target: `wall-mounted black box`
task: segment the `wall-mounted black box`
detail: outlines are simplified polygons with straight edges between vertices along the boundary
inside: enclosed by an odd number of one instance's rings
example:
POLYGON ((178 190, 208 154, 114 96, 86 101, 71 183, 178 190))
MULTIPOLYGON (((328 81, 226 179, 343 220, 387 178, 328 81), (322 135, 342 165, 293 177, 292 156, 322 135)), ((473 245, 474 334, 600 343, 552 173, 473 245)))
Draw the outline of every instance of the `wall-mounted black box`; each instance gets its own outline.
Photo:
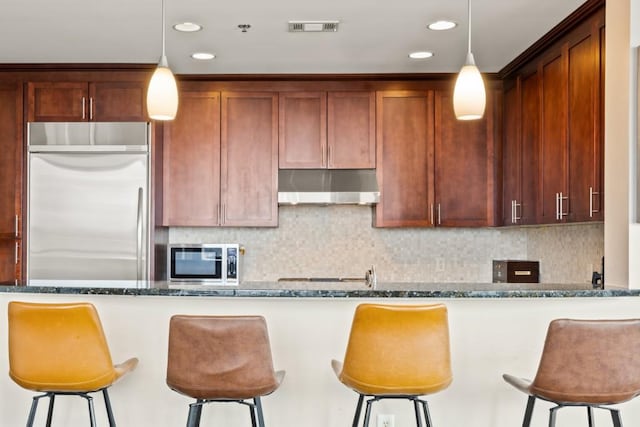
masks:
POLYGON ((539 261, 506 260, 493 260, 493 283, 539 283, 539 261))

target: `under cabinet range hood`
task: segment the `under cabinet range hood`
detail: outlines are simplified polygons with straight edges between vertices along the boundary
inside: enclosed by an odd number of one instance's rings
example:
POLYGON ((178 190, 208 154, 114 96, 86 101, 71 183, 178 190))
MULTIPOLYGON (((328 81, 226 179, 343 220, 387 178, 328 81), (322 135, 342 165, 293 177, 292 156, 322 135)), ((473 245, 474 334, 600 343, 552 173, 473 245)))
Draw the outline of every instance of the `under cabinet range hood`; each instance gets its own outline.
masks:
POLYGON ((377 183, 375 169, 280 169, 279 174, 278 203, 282 205, 309 204, 318 204, 322 205, 333 204, 353 204, 370 205, 378 202, 380 194, 377 183))

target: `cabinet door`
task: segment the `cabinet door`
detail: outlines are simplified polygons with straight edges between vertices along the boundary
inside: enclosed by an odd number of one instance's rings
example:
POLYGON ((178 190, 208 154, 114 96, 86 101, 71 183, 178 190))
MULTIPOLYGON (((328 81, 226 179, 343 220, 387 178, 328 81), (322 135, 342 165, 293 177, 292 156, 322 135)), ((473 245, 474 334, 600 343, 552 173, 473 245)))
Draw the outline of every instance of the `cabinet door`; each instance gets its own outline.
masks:
POLYGON ((88 110, 89 106, 88 83, 84 82, 32 82, 28 84, 28 121, 85 121, 89 120, 88 110))
POLYGON ((511 86, 505 90, 504 99, 504 116, 503 141, 503 190, 502 213, 502 225, 513 225, 518 223, 518 208, 517 204, 521 204, 521 137, 520 126, 521 122, 520 115, 520 79, 518 78, 511 86))
POLYGON ((520 115, 521 119, 520 174, 520 191, 521 197, 516 208, 516 215, 519 224, 533 224, 537 223, 539 177, 540 137, 540 105, 539 80, 537 71, 521 78, 521 96, 520 115))
POLYGON ((328 92, 327 111, 328 167, 332 169, 342 169, 375 168, 375 92, 357 92, 328 92))
POLYGON ((22 164, 22 92, 21 85, 17 83, 0 83, 0 222, 0 238, 16 238, 21 236, 22 164))
POLYGON ((325 92, 292 92, 279 94, 279 167, 285 169, 308 168, 325 168, 327 164, 326 151, 326 129, 327 117, 325 92))
POLYGON ((19 258, 19 240, 4 239, 0 239, 0 285, 14 285, 19 278, 20 267, 18 262, 19 258))
POLYGON ((570 116, 568 122, 569 198, 569 221, 590 221, 603 218, 600 207, 600 193, 601 189, 600 176, 600 162, 602 154, 602 141, 599 123, 600 119, 600 93, 599 29, 572 45, 568 48, 568 92, 570 116))
POLYGON ((146 85, 142 82, 96 82, 90 84, 89 111, 89 119, 96 121, 127 121, 131 122, 140 121, 147 121, 146 104, 146 85))
POLYGON ((487 91, 487 105, 483 119, 470 121, 460 121, 456 119, 453 107, 453 95, 449 92, 437 91, 435 101, 435 224, 445 226, 484 226, 495 225, 494 201, 495 197, 495 163, 493 127, 493 98, 491 92, 487 91))
POLYGON ((541 77, 541 107, 540 174, 541 181, 538 207, 539 223, 555 223, 566 217, 568 206, 567 199, 568 195, 567 180, 567 161, 566 157, 567 149, 567 54, 563 51, 541 61, 539 73, 541 77))
POLYGON ((432 203, 433 199, 433 141, 434 95, 432 91, 385 91, 376 93, 376 149, 377 177, 381 194, 379 202, 376 206, 374 224, 378 227, 425 227, 433 225, 432 203))
POLYGON ((226 226, 277 226, 278 131, 278 95, 270 92, 222 92, 221 157, 221 171, 222 223, 226 226))
POLYGON ((216 92, 183 91, 180 95, 180 106, 175 120, 164 124, 163 157, 163 226, 219 226, 220 198, 220 94, 216 92))

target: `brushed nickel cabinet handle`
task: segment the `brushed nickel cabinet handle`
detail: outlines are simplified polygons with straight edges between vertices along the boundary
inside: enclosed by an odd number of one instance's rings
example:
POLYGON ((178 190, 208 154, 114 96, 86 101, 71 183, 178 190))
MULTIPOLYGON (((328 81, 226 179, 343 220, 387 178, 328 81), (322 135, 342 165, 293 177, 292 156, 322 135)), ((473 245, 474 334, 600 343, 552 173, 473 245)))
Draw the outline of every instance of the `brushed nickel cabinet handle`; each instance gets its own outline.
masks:
POLYGON ((429 213, 430 221, 431 225, 435 225, 434 222, 434 204, 432 203, 431 202, 430 207, 429 213))
POLYGON ((438 225, 441 225, 441 207, 440 203, 438 203, 437 208, 437 217, 438 225))
POLYGON ((16 213, 15 218, 15 237, 19 237, 19 217, 16 213))
POLYGON ((514 223, 516 223, 522 219, 521 212, 519 217, 518 215, 518 207, 520 207, 520 211, 522 211, 522 205, 521 203, 517 203, 517 200, 514 200, 514 223))
POLYGON ((82 119, 85 120, 86 118, 86 98, 84 97, 82 97, 82 119))
POLYGON ((90 120, 93 120, 94 116, 93 113, 94 105, 94 101, 93 97, 90 97, 89 100, 89 114, 90 120))
POLYGON ((598 210, 594 209, 593 198, 595 195, 599 196, 600 192, 593 191, 593 187, 589 187, 590 196, 589 199, 589 214, 590 218, 592 218, 594 213, 598 213, 600 212, 599 208, 598 210))

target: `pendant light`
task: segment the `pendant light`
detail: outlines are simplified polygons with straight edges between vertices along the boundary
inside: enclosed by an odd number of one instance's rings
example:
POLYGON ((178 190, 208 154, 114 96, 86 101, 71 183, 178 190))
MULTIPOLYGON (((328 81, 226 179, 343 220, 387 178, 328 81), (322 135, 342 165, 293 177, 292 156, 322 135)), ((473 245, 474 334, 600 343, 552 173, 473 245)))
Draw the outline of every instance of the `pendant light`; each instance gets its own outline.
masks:
POLYGON ((152 76, 147 93, 147 109, 150 118, 156 120, 173 120, 176 115, 178 107, 178 94, 176 81, 174 76, 169 67, 165 52, 165 13, 164 0, 162 0, 162 53, 160 60, 156 69, 152 76))
POLYGON ((484 84, 481 74, 475 64, 474 58, 471 52, 471 11, 470 0, 468 0, 468 48, 466 60, 458 75, 454 90, 454 97, 453 102, 455 115, 458 120, 472 120, 481 119, 484 114, 486 100, 486 96, 484 84))

